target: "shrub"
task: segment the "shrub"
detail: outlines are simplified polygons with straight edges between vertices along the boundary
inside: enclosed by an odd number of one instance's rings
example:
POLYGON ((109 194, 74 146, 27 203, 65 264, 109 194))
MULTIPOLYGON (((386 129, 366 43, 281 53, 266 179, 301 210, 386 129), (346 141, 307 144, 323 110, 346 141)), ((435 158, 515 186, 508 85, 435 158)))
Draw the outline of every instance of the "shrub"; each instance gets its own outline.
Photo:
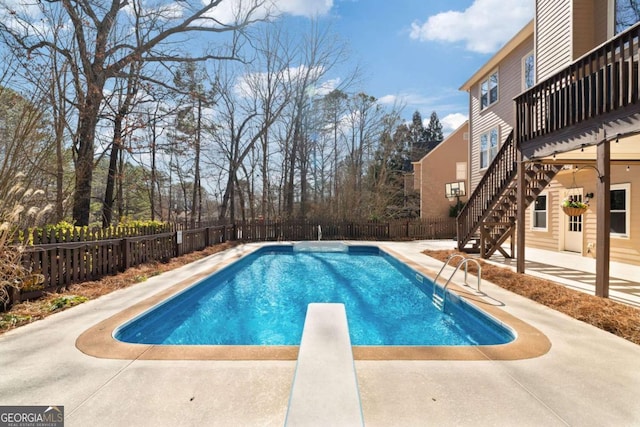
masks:
POLYGON ((10 302, 13 291, 18 291, 25 286, 32 288, 36 287, 43 282, 44 277, 33 273, 22 264, 22 254, 28 241, 18 239, 19 230, 41 221, 50 209, 50 205, 43 208, 37 204, 41 199, 42 191, 29 189, 24 185, 24 175, 18 174, 16 178, 16 184, 4 194, 0 195, 0 301, 5 307, 10 302))
POLYGON ((83 296, 73 295, 64 295, 54 299, 50 304, 50 311, 55 311, 63 308, 70 307, 86 302, 89 299, 83 296))

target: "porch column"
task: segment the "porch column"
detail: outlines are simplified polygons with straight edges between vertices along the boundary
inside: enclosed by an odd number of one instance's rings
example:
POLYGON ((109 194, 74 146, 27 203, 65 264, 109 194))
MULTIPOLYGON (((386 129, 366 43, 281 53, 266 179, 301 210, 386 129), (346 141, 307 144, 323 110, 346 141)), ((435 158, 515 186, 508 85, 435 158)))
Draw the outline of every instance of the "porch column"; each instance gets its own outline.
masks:
POLYGON ((522 153, 519 148, 516 155, 517 167, 517 189, 516 236, 517 249, 516 258, 516 271, 519 273, 525 273, 525 204, 526 191, 525 168, 525 164, 522 158, 522 153))
POLYGON ((596 276, 595 295, 601 297, 608 298, 609 294, 610 264, 610 219, 611 203, 610 184, 611 178, 610 173, 611 169, 610 164, 610 141, 605 138, 597 145, 597 153, 596 166, 599 177, 597 184, 596 201, 597 205, 596 214, 596 276))

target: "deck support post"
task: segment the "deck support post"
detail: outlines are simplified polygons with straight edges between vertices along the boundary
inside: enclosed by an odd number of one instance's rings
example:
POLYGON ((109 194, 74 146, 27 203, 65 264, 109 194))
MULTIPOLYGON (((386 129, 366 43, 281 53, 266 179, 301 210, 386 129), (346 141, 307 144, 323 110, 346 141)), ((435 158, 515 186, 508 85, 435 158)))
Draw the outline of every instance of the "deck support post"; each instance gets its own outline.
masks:
POLYGON ((516 152, 517 170, 517 194, 516 199, 517 205, 516 216, 516 225, 517 229, 516 236, 516 245, 517 250, 516 257, 516 271, 519 273, 525 273, 525 205, 526 189, 527 187, 525 177, 525 163, 519 146, 516 152))
POLYGON ((596 212, 596 277, 595 292, 597 296, 608 298, 609 294, 610 264, 610 226, 611 198, 610 187, 611 177, 610 173, 611 169, 610 164, 610 142, 601 130, 597 148, 596 171, 598 175, 596 198, 597 207, 596 212))

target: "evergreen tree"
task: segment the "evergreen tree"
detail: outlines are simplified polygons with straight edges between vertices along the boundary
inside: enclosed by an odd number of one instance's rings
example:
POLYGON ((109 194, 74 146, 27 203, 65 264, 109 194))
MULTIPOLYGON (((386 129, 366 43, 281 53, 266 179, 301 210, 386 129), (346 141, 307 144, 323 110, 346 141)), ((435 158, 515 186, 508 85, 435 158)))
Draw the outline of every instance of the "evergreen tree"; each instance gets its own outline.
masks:
POLYGON ((426 154, 427 150, 427 144, 428 140, 422 117, 419 111, 416 110, 413 115, 411 123, 409 127, 409 137, 408 144, 409 158, 407 159, 409 162, 418 160, 426 154))
POLYGON ((437 113, 434 110, 431 114, 429 123, 425 129, 426 137, 427 141, 432 142, 439 142, 444 139, 442 129, 442 125, 439 120, 437 113))

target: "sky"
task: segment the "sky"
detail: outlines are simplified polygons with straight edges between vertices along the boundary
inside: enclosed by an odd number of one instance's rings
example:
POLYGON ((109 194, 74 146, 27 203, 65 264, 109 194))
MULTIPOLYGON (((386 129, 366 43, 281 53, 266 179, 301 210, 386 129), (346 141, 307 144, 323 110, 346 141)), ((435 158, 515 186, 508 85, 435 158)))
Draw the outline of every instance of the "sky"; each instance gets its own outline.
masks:
MULTIPOLYGON (((444 127, 445 135, 461 125, 468 116, 468 94, 458 90, 491 56, 533 18, 535 0, 264 0, 255 0, 269 8, 271 17, 275 8, 280 11, 280 19, 298 29, 312 17, 332 28, 340 39, 347 43, 351 53, 350 68, 357 66, 363 71, 358 86, 348 88, 376 97, 380 104, 403 107, 402 115, 408 122, 415 111, 419 111, 426 123, 434 110, 444 127)), ((243 9, 254 3, 246 0, 223 0, 214 10, 215 18, 223 22, 232 21, 238 8, 243 9)), ((35 3, 23 0, 7 0, 7 4, 21 8, 34 19, 38 18, 40 11, 35 3)), ((159 0, 164 8, 180 15, 183 1, 159 0)), ((341 77, 338 69, 335 75, 327 75, 328 82, 339 81, 341 77)))
POLYGON ((534 0, 279 0, 274 0, 285 14, 282 19, 300 19, 306 16, 315 15, 332 26, 340 37, 348 42, 353 60, 361 66, 363 73, 360 90, 377 98, 382 103, 403 105, 403 118, 410 120, 416 109, 427 122, 432 111, 436 111, 446 134, 458 127, 468 117, 468 93, 458 90, 491 56, 534 17, 534 0))

